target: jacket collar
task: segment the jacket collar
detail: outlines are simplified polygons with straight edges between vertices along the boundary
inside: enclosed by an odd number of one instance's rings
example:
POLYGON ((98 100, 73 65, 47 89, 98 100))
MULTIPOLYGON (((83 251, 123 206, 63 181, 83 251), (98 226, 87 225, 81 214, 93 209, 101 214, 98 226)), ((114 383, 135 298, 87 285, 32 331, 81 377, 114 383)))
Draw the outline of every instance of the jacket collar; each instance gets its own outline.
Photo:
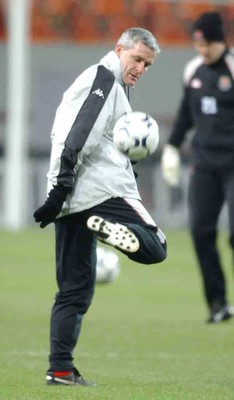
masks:
POLYGON ((100 65, 101 64, 111 71, 115 77, 124 88, 125 86, 122 76, 122 68, 120 60, 118 56, 114 51, 111 51, 105 55, 100 61, 100 65))

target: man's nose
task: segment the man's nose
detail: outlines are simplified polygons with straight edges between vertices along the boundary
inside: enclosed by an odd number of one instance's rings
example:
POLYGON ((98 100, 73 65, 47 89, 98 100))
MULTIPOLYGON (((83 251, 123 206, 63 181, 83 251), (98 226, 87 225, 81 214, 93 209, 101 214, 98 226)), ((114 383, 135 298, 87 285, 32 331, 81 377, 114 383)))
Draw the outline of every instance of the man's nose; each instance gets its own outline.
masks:
POLYGON ((139 72, 141 76, 145 71, 145 64, 146 63, 142 62, 140 63, 139 63, 137 68, 138 74, 139 72))

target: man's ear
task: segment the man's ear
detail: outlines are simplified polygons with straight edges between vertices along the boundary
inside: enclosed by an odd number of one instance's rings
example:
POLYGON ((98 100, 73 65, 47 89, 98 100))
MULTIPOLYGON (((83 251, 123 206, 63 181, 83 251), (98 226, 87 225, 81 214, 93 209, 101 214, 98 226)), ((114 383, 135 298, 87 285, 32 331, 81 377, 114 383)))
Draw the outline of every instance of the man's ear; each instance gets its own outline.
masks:
POLYGON ((120 56, 121 52, 123 48, 124 47, 120 44, 117 44, 115 48, 115 51, 118 56, 120 56))

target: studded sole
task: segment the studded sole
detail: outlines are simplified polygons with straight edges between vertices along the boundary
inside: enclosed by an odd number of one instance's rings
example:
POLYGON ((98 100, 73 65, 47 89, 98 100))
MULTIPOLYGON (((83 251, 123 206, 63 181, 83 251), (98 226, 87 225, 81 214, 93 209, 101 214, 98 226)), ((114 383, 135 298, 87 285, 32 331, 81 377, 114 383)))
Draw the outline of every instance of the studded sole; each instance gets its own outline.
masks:
POLYGON ((96 235, 98 239, 107 244, 111 245, 116 248, 131 253, 136 252, 139 248, 139 242, 137 238, 134 233, 125 226, 118 223, 113 223, 106 220, 98 216, 93 216, 88 219, 87 224, 88 228, 96 235))

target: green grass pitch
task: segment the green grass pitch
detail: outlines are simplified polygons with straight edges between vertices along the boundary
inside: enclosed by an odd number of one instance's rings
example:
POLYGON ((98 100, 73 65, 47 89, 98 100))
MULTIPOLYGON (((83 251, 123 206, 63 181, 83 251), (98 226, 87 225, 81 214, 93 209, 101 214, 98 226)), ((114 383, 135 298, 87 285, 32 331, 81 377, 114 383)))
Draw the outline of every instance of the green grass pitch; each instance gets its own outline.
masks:
MULTIPOLYGON (((0 400, 7 400, 159 400, 234 400, 234 320, 211 326, 204 323, 207 316, 207 311, 202 297, 201 282, 188 233, 184 231, 167 232, 168 242, 168 258, 164 263, 148 266, 135 264, 121 255, 121 274, 113 284, 97 285, 93 304, 85 318, 79 344, 74 355, 76 365, 84 376, 98 383, 97 388, 73 387, 49 387, 45 385, 45 372, 48 366, 48 344, 50 311, 56 289, 54 265, 54 236, 52 227, 44 230, 36 228, 19 233, 0 231, 1 254, 0 283, 0 400)), ((227 244, 227 233, 222 232, 219 242, 222 250, 228 284, 229 298, 233 303, 233 270, 231 253, 227 244)))

